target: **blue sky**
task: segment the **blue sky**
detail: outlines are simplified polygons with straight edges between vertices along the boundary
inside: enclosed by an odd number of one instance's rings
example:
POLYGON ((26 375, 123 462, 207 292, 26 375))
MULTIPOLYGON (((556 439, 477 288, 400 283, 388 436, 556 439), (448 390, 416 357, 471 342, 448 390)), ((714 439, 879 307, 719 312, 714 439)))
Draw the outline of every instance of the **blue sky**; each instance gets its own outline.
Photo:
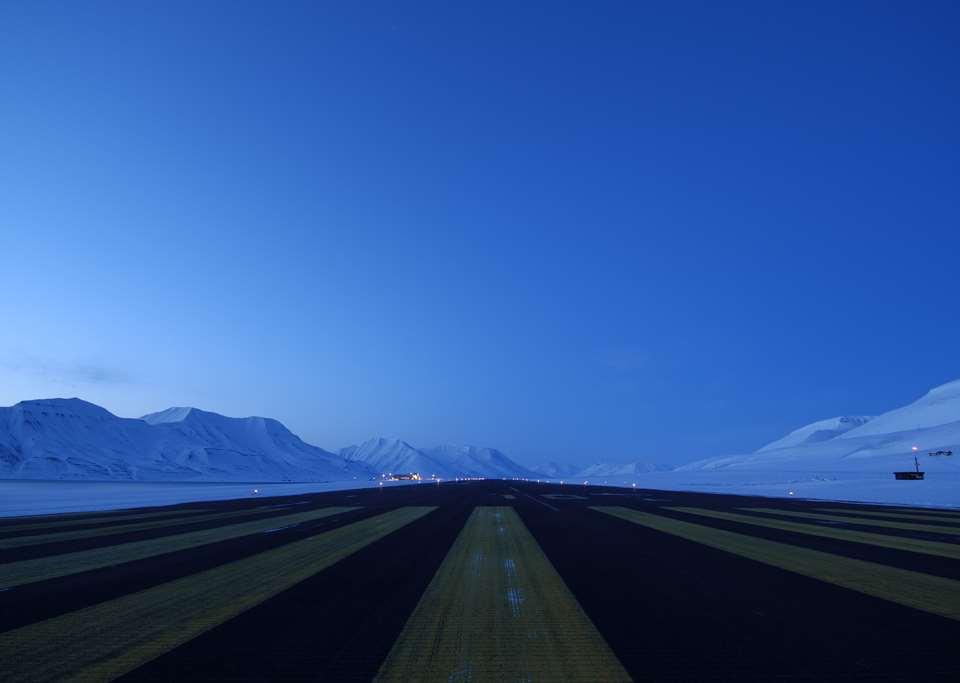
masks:
POLYGON ((79 395, 126 417, 185 403, 228 414, 276 416, 308 440, 331 449, 383 433, 424 445, 449 441, 500 447, 521 461, 679 461, 752 449, 806 422, 839 414, 882 412, 958 376, 960 203, 957 7, 955 3, 613 3, 30 3, 0 6, 0 404, 53 395, 79 395))

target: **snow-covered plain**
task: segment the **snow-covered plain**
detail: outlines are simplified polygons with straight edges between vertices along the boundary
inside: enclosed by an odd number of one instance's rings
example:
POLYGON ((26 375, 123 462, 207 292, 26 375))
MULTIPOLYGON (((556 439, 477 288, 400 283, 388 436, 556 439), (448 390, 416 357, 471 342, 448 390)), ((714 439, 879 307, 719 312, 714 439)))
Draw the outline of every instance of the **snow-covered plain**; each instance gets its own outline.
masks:
MULTIPOLYGON (((122 481, 71 481, 9 480, 0 482, 0 517, 86 512, 172 505, 189 502, 211 501, 295 495, 335 490, 380 487, 380 482, 365 480, 318 483, 270 483, 150 482, 122 481)), ((419 485, 412 482, 386 481, 383 486, 419 485)))
MULTIPOLYGON (((942 471, 924 480, 912 481, 895 480, 891 472, 824 471, 818 472, 761 470, 709 471, 675 471, 641 473, 633 477, 601 477, 589 479, 589 484, 675 491, 687 491, 722 494, 871 503, 928 507, 960 507, 960 472, 942 471)), ((582 485, 583 479, 577 479, 573 485, 582 485)))

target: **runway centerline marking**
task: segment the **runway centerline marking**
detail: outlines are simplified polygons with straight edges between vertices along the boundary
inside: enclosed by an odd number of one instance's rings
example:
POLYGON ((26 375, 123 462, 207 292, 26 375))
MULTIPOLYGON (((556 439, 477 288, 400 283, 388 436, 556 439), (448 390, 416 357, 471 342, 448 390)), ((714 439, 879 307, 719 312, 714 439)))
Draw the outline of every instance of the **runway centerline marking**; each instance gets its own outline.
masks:
POLYGON ((713 548, 908 607, 960 621, 960 581, 865 561, 689 522, 621 507, 594 507, 597 511, 713 548))
POLYGON ((476 507, 460 533, 378 672, 377 681, 487 680, 630 680, 625 670, 512 507, 476 507))
POLYGON ((11 680, 60 680, 66 678, 85 680, 112 680, 252 608, 432 511, 434 507, 408 507, 397 509, 239 560, 80 610, 0 634, 0 661, 4 662, 3 676, 11 680))

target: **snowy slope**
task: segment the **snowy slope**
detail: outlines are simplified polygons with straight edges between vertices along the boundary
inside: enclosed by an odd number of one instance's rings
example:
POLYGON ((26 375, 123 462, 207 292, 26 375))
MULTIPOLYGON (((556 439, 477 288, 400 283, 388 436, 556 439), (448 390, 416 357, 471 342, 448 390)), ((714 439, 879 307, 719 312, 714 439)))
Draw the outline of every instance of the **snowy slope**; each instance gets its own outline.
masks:
POLYGON ((7 478, 71 478, 134 479, 134 463, 124 458, 124 454, 136 454, 138 445, 149 442, 149 426, 141 421, 119 418, 99 406, 77 399, 52 399, 21 402, 11 407, 0 408, 0 476, 7 478))
MULTIPOLYGON (((922 468, 928 472, 960 472, 960 380, 933 389, 918 400, 906 406, 889 411, 832 437, 813 441, 801 439, 794 445, 790 445, 794 433, 754 453, 707 459, 677 468, 682 471, 738 469, 743 470, 888 472, 913 468, 912 447, 917 445, 922 468), (951 457, 930 457, 927 451, 952 450, 958 454, 951 457), (783 447, 771 448, 776 443, 788 443, 783 447)), ((816 423, 798 431, 816 432, 816 423)))
POLYGON ((172 407, 161 411, 145 415, 141 417, 142 420, 152 425, 167 423, 173 423, 180 422, 186 419, 195 408, 189 407, 172 407))
POLYGON ((828 440, 862 426, 871 420, 873 416, 841 416, 815 422, 800 428, 777 440, 761 448, 756 452, 760 452, 817 443, 828 440))
POLYGON ((143 420, 152 426, 166 453, 178 462, 195 468, 199 462, 201 470, 221 472, 232 475, 231 479, 256 475, 260 477, 274 475, 283 480, 350 479, 354 477, 368 477, 372 474, 368 468, 347 463, 341 457, 304 442, 277 420, 260 417, 233 418, 193 408, 172 408, 161 412, 143 416, 143 420))
POLYGON ((442 463, 432 458, 422 451, 399 439, 371 438, 362 444, 342 448, 339 455, 349 462, 362 464, 377 474, 404 473, 419 472, 425 479, 434 475, 444 479, 453 478, 458 475, 442 463))
POLYGON ((916 401, 904 407, 892 410, 881 415, 860 427, 845 434, 845 438, 855 438, 871 435, 888 434, 932 428, 960 422, 960 379, 933 389, 916 401))
POLYGON ((264 418, 230 418, 196 409, 175 408, 140 419, 121 418, 98 406, 78 399, 49 399, 22 402, 0 410, 0 478, 33 479, 116 479, 150 481, 177 480, 212 481, 314 481, 343 480, 369 476, 368 469, 347 463, 343 459, 300 440, 277 421, 264 418))

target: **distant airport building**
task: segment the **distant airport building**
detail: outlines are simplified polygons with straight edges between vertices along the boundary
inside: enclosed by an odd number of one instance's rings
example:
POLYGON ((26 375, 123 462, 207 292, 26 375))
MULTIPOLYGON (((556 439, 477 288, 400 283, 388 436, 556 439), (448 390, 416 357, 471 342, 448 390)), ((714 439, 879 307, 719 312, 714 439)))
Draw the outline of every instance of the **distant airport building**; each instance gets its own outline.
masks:
POLYGON ((392 480, 420 480, 422 479, 421 475, 417 472, 413 472, 411 473, 394 473, 387 475, 387 479, 392 480))

